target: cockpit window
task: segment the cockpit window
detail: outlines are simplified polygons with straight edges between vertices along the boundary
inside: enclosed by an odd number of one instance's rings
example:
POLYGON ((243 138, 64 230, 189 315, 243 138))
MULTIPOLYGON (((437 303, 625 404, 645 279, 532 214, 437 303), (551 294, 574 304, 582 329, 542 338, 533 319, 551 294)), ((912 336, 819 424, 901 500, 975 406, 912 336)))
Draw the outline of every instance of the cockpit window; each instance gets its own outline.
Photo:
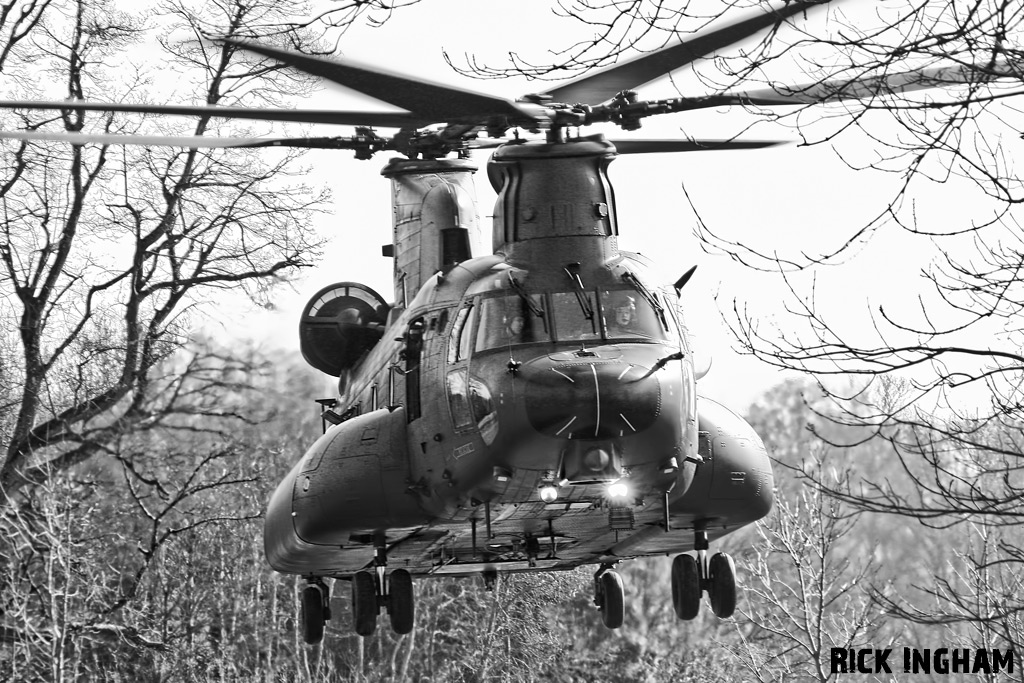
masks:
POLYGON ((549 340, 549 335, 543 299, 540 295, 526 295, 528 299, 518 294, 511 294, 501 296, 485 298, 480 301, 475 349, 480 350, 534 342, 544 342, 549 340))
POLYGON ((552 294, 552 304, 556 329, 557 339, 571 341, 600 339, 601 331, 599 327, 600 315, 595 300, 595 295, 592 291, 558 292, 552 294))
POLYGON ((658 314, 647 300, 633 288, 627 289, 603 290, 599 292, 604 323, 608 338, 639 338, 664 340, 666 331, 658 314))
MULTIPOLYGON (((573 341, 598 342, 606 340, 666 340, 666 330, 658 314, 649 302, 633 288, 554 292, 547 294, 506 294, 478 299, 473 311, 477 320, 473 350, 480 351, 529 343, 555 341, 573 341)), ((468 320, 461 335, 465 338, 472 327, 468 320)), ((462 358, 468 356, 468 349, 456 356, 462 358)))
POLYGON ((469 332, 471 325, 466 324, 471 321, 472 303, 461 308, 457 314, 449 336, 448 359, 448 363, 453 363, 467 359, 469 354, 468 341, 469 332))

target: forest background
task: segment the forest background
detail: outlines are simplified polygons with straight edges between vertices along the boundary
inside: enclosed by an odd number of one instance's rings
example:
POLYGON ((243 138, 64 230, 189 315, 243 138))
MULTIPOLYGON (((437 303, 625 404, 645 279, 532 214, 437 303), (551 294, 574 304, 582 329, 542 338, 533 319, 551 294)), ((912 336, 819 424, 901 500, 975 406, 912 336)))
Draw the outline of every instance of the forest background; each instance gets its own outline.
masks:
MULTIPOLYGON (((765 69, 805 53, 803 108, 747 112, 841 156, 871 139, 873 158, 843 156, 851 166, 889 174, 896 182, 865 221, 859 214, 824 245, 805 241, 789 255, 726 231, 691 189, 693 218, 703 247, 774 279, 789 312, 770 319, 750 314, 749 300, 720 298, 741 349, 770 367, 802 374, 762 393, 745 413, 777 461, 777 507, 767 520, 721 544, 736 556, 743 593, 736 618, 679 623, 672 613, 665 558, 627 563, 627 624, 616 632, 604 630, 590 600, 590 572, 506 577, 491 594, 477 580, 418 581, 418 628, 400 639, 383 630, 365 641, 350 633, 347 591, 337 585, 325 644, 306 647, 295 628, 298 581, 269 572, 262 557, 260 514, 272 488, 322 429, 310 399, 322 396, 323 382, 294 355, 199 332, 220 315, 209 303, 236 296, 267 307, 294 270, 314 263, 325 246, 314 219, 331 208, 327 189, 312 183, 299 151, 210 151, 6 142, 0 184, 4 234, 0 249, 0 425, 4 447, 0 549, 0 676, 10 681, 401 680, 566 680, 657 681, 830 680, 830 647, 1022 648, 1020 510, 1020 230, 1015 218, 1022 191, 1011 162, 1022 131, 1011 88, 1020 84, 1020 8, 1009 2, 926 2, 871 7, 883 30, 869 30, 853 9, 830 11, 831 33, 780 27, 696 79, 721 89, 737 82, 773 83, 765 69), (882 279, 874 247, 890 234, 917 245, 883 268, 920 272, 915 285, 858 321, 817 289, 882 279), (957 187, 956 212, 928 221, 947 206, 928 189, 957 187), (876 78, 939 64, 948 70, 912 78, 876 78), (831 106, 855 80, 861 99, 831 106), (939 82, 941 95, 917 98, 917 88, 939 82), (856 259, 867 257, 874 270, 856 270, 856 259)), ((0 77, 6 99, 80 98, 137 101, 174 96, 185 102, 280 107, 314 96, 318 84, 199 36, 229 32, 319 54, 332 54, 352 23, 389 21, 423 2, 160 1, 144 12, 102 0, 12 0, 0 3, 0 77), (161 55, 156 70, 125 59, 128 54, 161 55)), ((561 5, 569 20, 587 20, 596 37, 529 62, 516 55, 498 67, 463 62, 475 76, 571 74, 701 28, 724 13, 752 10, 757 3, 690 5, 610 1, 561 5)), ((3 128, 193 134, 280 132, 263 124, 183 123, 138 115, 4 113, 3 128)))

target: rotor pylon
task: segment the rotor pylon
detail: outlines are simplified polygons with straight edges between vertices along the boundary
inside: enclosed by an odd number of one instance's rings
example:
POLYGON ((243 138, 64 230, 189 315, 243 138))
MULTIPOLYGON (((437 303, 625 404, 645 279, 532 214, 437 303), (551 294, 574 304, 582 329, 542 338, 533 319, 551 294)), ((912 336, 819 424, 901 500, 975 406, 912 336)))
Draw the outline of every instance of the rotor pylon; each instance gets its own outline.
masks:
POLYGON ((446 272, 462 261, 486 253, 479 221, 473 175, 478 169, 477 165, 465 159, 411 159, 393 158, 381 172, 392 184, 393 234, 392 244, 385 247, 385 254, 394 258, 395 308, 404 308, 427 279, 439 272, 446 272))

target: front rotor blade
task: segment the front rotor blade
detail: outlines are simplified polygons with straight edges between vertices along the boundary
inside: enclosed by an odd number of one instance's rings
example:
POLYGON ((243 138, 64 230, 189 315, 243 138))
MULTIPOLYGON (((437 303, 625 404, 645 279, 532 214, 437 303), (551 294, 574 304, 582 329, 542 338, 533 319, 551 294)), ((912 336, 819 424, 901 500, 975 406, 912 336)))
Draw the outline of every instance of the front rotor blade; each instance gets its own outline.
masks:
POLYGON ((432 123, 465 120, 477 121, 494 116, 506 117, 520 120, 524 118, 533 119, 525 111, 509 100, 409 77, 346 59, 324 59, 260 44, 227 37, 215 37, 211 39, 271 58, 280 63, 408 110, 415 116, 430 118, 432 123))
MULTIPOLYGON (((1003 79, 1021 79, 1022 71, 1004 62, 986 66, 958 65, 925 68, 919 70, 869 77, 847 81, 835 80, 790 87, 785 86, 714 96, 710 99, 728 98, 733 103, 763 105, 788 105, 807 104, 854 99, 866 99, 891 94, 974 83, 982 83, 1003 79)), ((719 101, 706 105, 711 106, 724 103, 719 101)))
POLYGON ((75 145, 86 144, 107 144, 178 147, 192 149, 215 148, 245 148, 278 147, 348 149, 357 145, 354 141, 344 138, 223 138, 199 136, 172 136, 150 135, 72 133, 50 133, 38 131, 0 131, 0 139, 62 142, 75 145))
POLYGON ((418 118, 409 114, 401 113, 287 109, 252 109, 241 107, 226 107, 207 105, 160 105, 117 103, 103 103, 70 100, 66 101, 0 101, 0 109, 54 110, 118 112, 206 117, 287 122, 371 126, 395 128, 409 127, 414 128, 437 122, 433 120, 418 118))
POLYGON ((598 104, 609 100, 621 91, 634 89, 746 38, 763 29, 817 5, 827 4, 830 0, 805 0, 791 2, 781 8, 765 11, 760 14, 694 37, 679 44, 636 57, 597 73, 582 77, 542 94, 550 96, 556 102, 571 104, 598 104))
POLYGON ((673 139, 655 140, 610 140, 620 154, 658 153, 675 152, 710 151, 721 151, 764 148, 782 145, 791 144, 787 141, 751 140, 732 139, 720 140, 677 140, 673 139))

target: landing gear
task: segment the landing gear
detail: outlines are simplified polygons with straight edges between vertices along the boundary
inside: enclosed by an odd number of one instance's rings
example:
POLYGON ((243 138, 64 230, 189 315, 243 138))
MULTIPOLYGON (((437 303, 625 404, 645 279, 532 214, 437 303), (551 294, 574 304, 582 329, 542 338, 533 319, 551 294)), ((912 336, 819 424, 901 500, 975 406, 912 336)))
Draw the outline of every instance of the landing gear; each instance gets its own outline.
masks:
POLYGON ((717 553, 712 557, 708 567, 710 575, 707 588, 713 613, 720 618, 728 618, 735 612, 737 597, 734 562, 730 556, 724 553, 717 553))
POLYGON ((329 606, 329 591, 326 585, 318 578, 311 578, 302 590, 300 598, 300 615, 301 633, 304 641, 308 644, 318 644, 323 640, 325 622, 330 619, 329 606))
POLYGON ((497 586, 498 578, 498 572, 494 569, 484 569, 482 573, 486 592, 493 592, 497 586))
POLYGON ((677 618, 684 620, 692 620, 698 616, 700 605, 700 600, 702 592, 700 574, 696 559, 690 555, 682 554, 674 558, 672 565, 671 582, 673 605, 677 618))
POLYGON ((386 609, 393 629, 396 633, 402 635, 410 633, 414 627, 415 615, 415 600, 411 574, 405 569, 396 569, 388 575, 386 571, 386 547, 382 534, 376 541, 375 569, 360 571, 352 577, 352 597, 354 628, 357 634, 364 637, 372 635, 376 629, 377 619, 382 607, 386 609))
POLYGON ((727 553, 717 553, 708 561, 706 556, 708 547, 706 532, 697 530, 695 540, 696 558, 685 554, 677 556, 672 563, 671 579, 673 606, 678 618, 685 620, 693 620, 698 615, 702 593, 707 591, 712 611, 718 618, 728 618, 733 615, 737 602, 737 591, 734 561, 727 553))
POLYGON ((609 565, 603 565, 595 574, 595 595, 594 602, 598 606, 604 625, 610 629, 617 629, 622 625, 624 617, 624 590, 621 578, 616 572, 611 570, 609 565))
POLYGON ((372 635, 375 630, 379 609, 377 583, 375 575, 368 571, 361 571, 352 578, 352 603, 354 627, 357 634, 364 637, 372 635))
POLYGON ((540 554, 540 543, 538 538, 528 534, 525 539, 525 550, 527 555, 529 567, 533 568, 536 567, 538 555, 540 554))
POLYGON ((397 569, 388 576, 388 585, 387 608, 393 630, 398 634, 403 635, 412 631, 414 624, 415 614, 414 595, 411 574, 405 569, 397 569))

